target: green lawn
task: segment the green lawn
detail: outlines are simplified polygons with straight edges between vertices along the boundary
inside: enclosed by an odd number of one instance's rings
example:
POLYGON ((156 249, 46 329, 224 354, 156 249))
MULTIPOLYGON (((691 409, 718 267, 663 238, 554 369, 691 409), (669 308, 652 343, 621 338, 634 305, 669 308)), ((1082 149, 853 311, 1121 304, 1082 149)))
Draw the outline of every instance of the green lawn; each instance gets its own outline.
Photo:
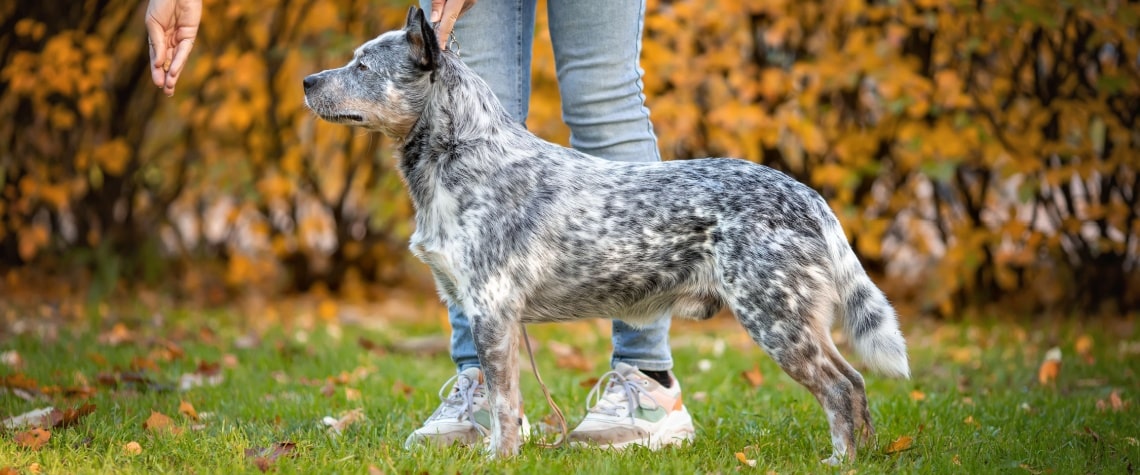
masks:
MULTIPOLYGON (((0 374, 9 386, 22 386, 18 374, 37 384, 38 389, 0 392, 0 419, 49 406, 65 409, 91 403, 95 410, 69 427, 52 429, 50 440, 37 451, 16 444, 17 430, 0 429, 0 468, 47 473, 259 473, 257 462, 245 452, 291 441, 296 447, 267 465, 277 473, 366 473, 371 466, 385 473, 521 472, 526 473, 691 473, 695 472, 860 473, 908 472, 995 473, 1131 473, 1140 467, 1140 383, 1140 335, 1132 321, 964 325, 906 322, 914 380, 892 381, 864 372, 879 439, 874 447, 861 447, 857 461, 835 469, 818 463, 831 452, 826 421, 814 398, 785 375, 728 320, 674 325, 675 370, 686 390, 686 402, 697 425, 698 439, 690 446, 653 452, 539 448, 531 443, 515 459, 490 461, 478 450, 404 451, 403 438, 437 407, 437 389, 454 371, 446 354, 404 350, 368 351, 358 343, 363 337, 383 347, 406 339, 440 334, 434 326, 404 322, 365 326, 341 325, 269 330, 254 342, 247 338, 249 316, 228 312, 172 312, 157 325, 152 317, 122 318, 131 340, 112 345, 112 319, 46 330, 34 324, 0 334, 0 351, 21 356, 19 369, 0 363, 0 374), (180 379, 204 363, 220 363, 221 384, 179 389, 180 379), (1040 385, 1037 372, 1047 349, 1057 345, 1065 357, 1055 385, 1040 385), (320 421, 361 407, 365 417, 334 437, 320 421), (143 429, 153 410, 171 417, 176 433, 143 429), (906 435, 914 440, 909 449, 886 454, 890 442, 906 435), (765 380, 755 389, 741 374, 758 366, 765 380), (1088 358, 1078 356, 1075 348, 1081 334, 1092 338, 1088 358), (189 402, 201 416, 198 423, 179 413, 180 401, 189 402), (89 398, 66 397, 85 381, 95 390, 89 398), (1110 395, 1117 389, 1123 408, 1114 411, 1110 395), (755 468, 740 463, 735 453, 756 461, 755 468), (141 451, 132 455, 124 446, 136 441, 141 451), (117 375, 118 387, 106 384, 117 375)), ((581 419, 590 380, 605 370, 609 356, 606 324, 589 323, 531 326, 543 375, 572 425, 581 419), (581 368, 583 361, 565 357, 560 368, 552 339, 581 349, 594 371, 581 368)), ((536 425, 549 411, 529 370, 522 377, 528 416, 536 425)))

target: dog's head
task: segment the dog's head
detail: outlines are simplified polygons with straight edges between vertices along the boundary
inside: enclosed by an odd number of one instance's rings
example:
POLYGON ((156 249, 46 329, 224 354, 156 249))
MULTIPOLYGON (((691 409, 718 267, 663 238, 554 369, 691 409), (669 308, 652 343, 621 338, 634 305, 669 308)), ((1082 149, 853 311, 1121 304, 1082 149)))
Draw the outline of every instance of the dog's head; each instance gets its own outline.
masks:
POLYGON ((382 132, 393 137, 403 137, 409 132, 423 110, 435 69, 439 64, 441 53, 436 36, 423 11, 414 6, 409 9, 405 27, 401 30, 387 32, 357 48, 352 59, 347 65, 308 76, 303 81, 306 105, 321 118, 328 121, 382 132))

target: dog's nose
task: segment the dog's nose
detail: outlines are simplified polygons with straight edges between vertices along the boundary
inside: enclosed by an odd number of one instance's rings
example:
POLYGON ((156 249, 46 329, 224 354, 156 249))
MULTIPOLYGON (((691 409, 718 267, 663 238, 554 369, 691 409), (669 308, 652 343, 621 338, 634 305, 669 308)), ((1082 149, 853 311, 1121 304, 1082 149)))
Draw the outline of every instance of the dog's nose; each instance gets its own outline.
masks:
POLYGON ((317 80, 316 75, 311 75, 303 78, 303 87, 306 92, 316 84, 317 80))

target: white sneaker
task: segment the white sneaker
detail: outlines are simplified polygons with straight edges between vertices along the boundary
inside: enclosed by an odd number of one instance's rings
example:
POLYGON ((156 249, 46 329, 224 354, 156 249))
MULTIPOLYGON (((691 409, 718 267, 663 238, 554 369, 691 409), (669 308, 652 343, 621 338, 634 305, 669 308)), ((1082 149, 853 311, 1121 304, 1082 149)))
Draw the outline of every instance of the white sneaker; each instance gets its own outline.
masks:
POLYGON ((621 448, 631 445, 641 445, 653 450, 670 445, 679 445, 694 438, 695 432, 690 415, 682 403, 680 383, 674 377, 672 387, 666 388, 634 367, 623 363, 618 363, 614 370, 603 375, 587 397, 587 403, 595 401, 584 420, 569 434, 568 440, 572 446, 596 446, 612 448, 621 448), (598 394, 604 383, 604 393, 598 394))
MULTIPOLYGON (((409 435, 404 445, 407 450, 420 445, 443 447, 458 444, 464 446, 487 446, 489 442, 491 414, 482 373, 479 368, 468 368, 446 381, 440 389, 441 404, 422 426, 409 435), (453 381, 455 382, 449 395, 445 398, 442 391, 453 381)), ((529 435, 529 423, 524 415, 521 415, 520 434, 525 440, 529 435)))

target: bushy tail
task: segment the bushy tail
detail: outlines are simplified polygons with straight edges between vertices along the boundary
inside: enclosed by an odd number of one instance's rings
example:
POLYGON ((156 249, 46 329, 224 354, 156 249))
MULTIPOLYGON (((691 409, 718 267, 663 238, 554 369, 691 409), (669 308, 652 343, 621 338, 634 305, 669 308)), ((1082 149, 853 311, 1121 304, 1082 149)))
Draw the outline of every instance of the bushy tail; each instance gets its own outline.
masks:
POLYGON ((888 377, 909 378, 910 373, 905 341, 899 329, 896 313, 882 292, 870 279, 852 250, 840 225, 828 206, 820 200, 825 219, 823 229, 833 264, 833 272, 840 299, 840 312, 843 317, 844 331, 852 341, 856 353, 871 370, 888 377))

